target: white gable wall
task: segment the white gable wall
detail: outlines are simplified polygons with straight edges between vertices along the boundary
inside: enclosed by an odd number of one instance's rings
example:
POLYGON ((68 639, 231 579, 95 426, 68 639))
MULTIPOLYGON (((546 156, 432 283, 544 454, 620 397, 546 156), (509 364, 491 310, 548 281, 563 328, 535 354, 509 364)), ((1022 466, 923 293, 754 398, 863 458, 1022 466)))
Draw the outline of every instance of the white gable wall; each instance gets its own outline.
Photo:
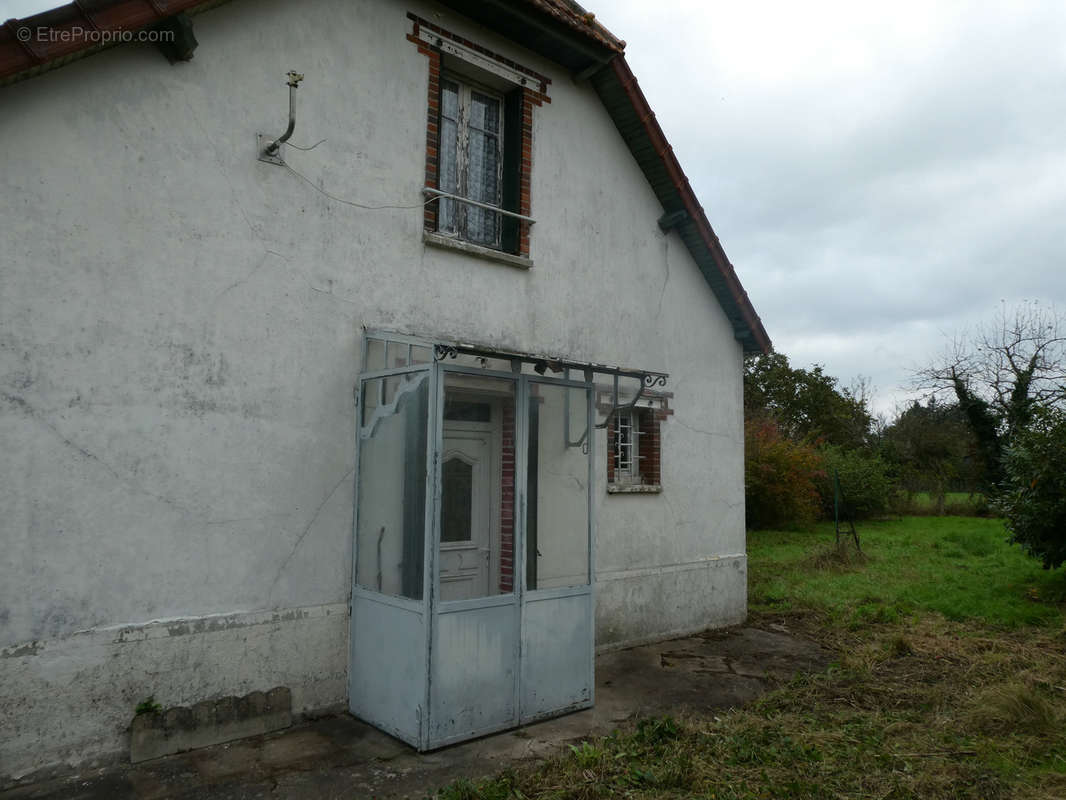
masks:
POLYGON ((663 235, 655 224, 662 210, 591 87, 577 85, 558 67, 431 4, 381 0, 229 3, 194 19, 200 46, 191 62, 172 66, 149 45, 115 48, 0 92, 0 211, 4 240, 0 253, 0 537, 0 730, 0 778, 119 752, 135 703, 151 694, 165 707, 280 685, 292 687, 295 711, 344 703, 354 456, 354 403, 362 325, 668 372, 674 415, 662 425, 663 494, 607 497, 603 431, 597 432, 597 641, 607 646, 740 621, 745 613, 741 352, 725 316, 676 234, 663 235), (426 58, 407 40, 409 10, 552 78, 549 103, 535 110, 531 254, 536 266, 527 271, 423 246, 421 210, 359 210, 327 199, 290 172, 255 160, 255 132, 281 133, 287 110, 286 69, 307 74, 297 96, 296 144, 328 139, 312 152, 285 151, 288 162, 332 194, 367 204, 419 204, 425 164, 426 58))

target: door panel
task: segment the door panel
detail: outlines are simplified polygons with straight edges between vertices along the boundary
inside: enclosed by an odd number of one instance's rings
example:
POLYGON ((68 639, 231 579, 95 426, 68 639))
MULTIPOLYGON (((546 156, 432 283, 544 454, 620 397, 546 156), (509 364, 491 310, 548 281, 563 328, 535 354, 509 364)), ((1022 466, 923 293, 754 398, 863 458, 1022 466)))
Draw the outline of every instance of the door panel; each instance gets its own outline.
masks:
POLYGON ((491 428, 484 430, 463 430, 445 423, 441 475, 440 599, 444 601, 483 597, 489 594, 491 564, 490 560, 492 540, 493 498, 498 495, 498 475, 493 476, 492 437, 491 428))
POLYGON ((352 602, 350 667, 349 674, 349 710, 358 717, 417 747, 423 747, 422 732, 425 685, 427 679, 425 615, 417 608, 409 608, 357 590, 352 602))
POLYGON ((592 633, 592 618, 590 613, 590 593, 581 588, 575 595, 531 598, 524 602, 521 622, 522 640, 521 681, 521 722, 525 723, 544 716, 591 704, 592 690, 593 649, 590 645, 592 633))
POLYGON ((435 664, 430 736, 435 747, 473 737, 487 731, 509 727, 516 724, 515 687, 518 635, 513 598, 491 598, 475 607, 445 611, 436 616, 437 632, 434 659, 435 664))

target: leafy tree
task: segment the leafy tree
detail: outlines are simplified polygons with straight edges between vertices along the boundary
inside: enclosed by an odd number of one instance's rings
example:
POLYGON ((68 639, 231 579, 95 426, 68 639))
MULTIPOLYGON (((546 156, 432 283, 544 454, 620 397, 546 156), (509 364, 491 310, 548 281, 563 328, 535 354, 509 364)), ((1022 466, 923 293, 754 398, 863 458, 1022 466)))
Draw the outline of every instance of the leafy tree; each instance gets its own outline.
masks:
POLYGON ((900 413, 892 423, 885 427, 881 435, 881 452, 886 460, 894 466, 902 487, 909 492, 928 491, 935 497, 938 513, 943 513, 946 493, 953 485, 961 485, 971 490, 977 486, 980 476, 976 442, 962 408, 954 403, 942 403, 931 397, 924 406, 917 401, 900 413))
POLYGON ((825 475, 821 456, 812 445, 788 439, 773 420, 765 416, 745 420, 745 484, 747 524, 749 528, 807 527, 817 519, 820 508, 818 485, 825 475))
POLYGON ((953 393, 976 440, 978 452, 983 462, 986 488, 993 489, 1003 480, 1003 452, 1016 435, 1027 428, 1038 409, 1066 404, 1066 317, 1030 301, 1010 310, 1003 306, 998 317, 972 334, 956 334, 947 353, 937 361, 916 373, 914 385, 935 395, 947 392, 953 393))
POLYGON ((831 445, 820 448, 826 473, 818 485, 822 503, 822 512, 828 519, 833 517, 835 496, 833 474, 838 475, 842 494, 843 510, 854 519, 866 519, 884 514, 888 508, 893 489, 893 481, 889 474, 888 465, 877 455, 861 450, 848 450, 831 445))
POLYGON ((822 441, 848 448, 864 447, 869 443, 873 419, 869 411, 864 384, 852 389, 838 387, 836 378, 826 375, 822 366, 816 364, 809 370, 792 368, 785 354, 771 353, 746 359, 744 383, 746 415, 750 417, 771 417, 776 421, 782 433, 793 440, 822 441))
POLYGON ((1032 556, 1041 560, 1045 569, 1054 569, 1066 562, 1066 412, 1060 409, 1045 408, 1034 410, 1030 426, 1018 432, 1005 452, 1004 467, 1006 479, 999 503, 1013 542, 1018 543, 1032 556))

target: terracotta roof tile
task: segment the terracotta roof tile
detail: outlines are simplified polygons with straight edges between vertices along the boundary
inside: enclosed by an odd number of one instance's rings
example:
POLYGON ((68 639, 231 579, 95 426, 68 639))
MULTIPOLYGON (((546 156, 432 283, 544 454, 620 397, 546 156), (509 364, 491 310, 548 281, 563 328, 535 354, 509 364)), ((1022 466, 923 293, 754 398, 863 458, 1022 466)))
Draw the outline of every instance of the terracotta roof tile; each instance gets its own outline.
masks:
POLYGON ((599 44, 617 52, 622 52, 626 45, 625 41, 619 39, 601 24, 595 20, 595 15, 571 0, 524 0, 526 4, 534 7, 560 21, 590 38, 599 44))

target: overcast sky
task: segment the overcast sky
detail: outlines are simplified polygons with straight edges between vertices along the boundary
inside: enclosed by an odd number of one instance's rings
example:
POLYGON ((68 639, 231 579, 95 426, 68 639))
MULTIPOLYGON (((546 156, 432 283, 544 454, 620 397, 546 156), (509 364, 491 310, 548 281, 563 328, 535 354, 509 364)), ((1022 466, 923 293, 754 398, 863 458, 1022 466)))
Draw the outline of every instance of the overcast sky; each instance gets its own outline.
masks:
MULTIPOLYGON (((808 2, 582 0, 627 45, 627 57, 772 339, 797 367, 821 363, 846 386, 859 374, 872 380, 877 411, 888 411, 905 396, 910 367, 924 363, 944 347, 944 334, 993 316, 1001 305, 1031 298, 1066 309, 1066 272, 1062 258, 1066 212, 1066 2, 1048 2, 808 2)), ((0 0, 0 17, 21 16, 54 4, 46 0, 0 0)))
POLYGON ((646 0, 604 0, 597 17, 627 43, 628 59, 775 345, 798 367, 820 362, 846 385, 858 374, 872 379, 877 410, 888 411, 907 394, 909 370, 944 349, 944 334, 996 315, 1001 303, 1030 299, 1066 308, 1066 266, 1063 259, 1066 212, 1066 2, 803 2, 678 2, 654 4, 651 17, 646 0))

